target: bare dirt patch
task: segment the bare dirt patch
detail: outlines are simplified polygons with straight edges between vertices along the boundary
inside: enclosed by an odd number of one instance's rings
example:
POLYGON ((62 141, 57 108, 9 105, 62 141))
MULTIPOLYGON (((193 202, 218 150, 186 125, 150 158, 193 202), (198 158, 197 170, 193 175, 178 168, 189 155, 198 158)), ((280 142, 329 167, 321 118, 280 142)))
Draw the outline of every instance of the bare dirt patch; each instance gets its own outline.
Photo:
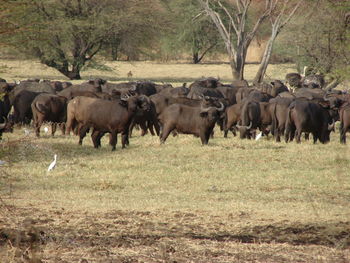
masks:
POLYGON ((0 218, 0 257, 7 260, 1 262, 235 262, 314 262, 321 256, 324 262, 349 262, 350 232, 350 222, 342 222, 322 224, 301 224, 285 222, 277 222, 273 224, 245 226, 238 225, 233 223, 243 215, 237 214, 227 218, 207 215, 197 211, 193 213, 160 211, 156 212, 121 211, 112 211, 101 213, 92 213, 88 211, 68 211, 62 208, 54 208, 46 211, 33 208, 17 208, 8 206, 4 208, 0 218))

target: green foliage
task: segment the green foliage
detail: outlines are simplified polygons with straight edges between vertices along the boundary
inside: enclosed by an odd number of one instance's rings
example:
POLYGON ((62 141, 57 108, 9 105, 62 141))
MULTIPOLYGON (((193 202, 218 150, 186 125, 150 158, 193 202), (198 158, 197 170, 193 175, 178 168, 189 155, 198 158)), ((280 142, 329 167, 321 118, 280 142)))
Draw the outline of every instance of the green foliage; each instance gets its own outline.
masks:
POLYGON ((220 37, 215 27, 211 21, 202 11, 197 0, 176 0, 168 3, 167 7, 172 20, 172 29, 168 31, 166 35, 162 40, 162 49, 166 56, 171 56, 175 58, 183 53, 190 54, 194 63, 199 63, 203 57, 208 52, 217 52, 221 43, 220 37))
POLYGON ((14 4, 8 4, 8 15, 5 17, 9 24, 15 24, 19 30, 14 33, 8 34, 5 37, 10 44, 15 47, 23 53, 39 59, 42 63, 54 68, 71 79, 79 79, 81 70, 86 62, 90 61, 102 48, 107 43, 120 36, 125 42, 125 38, 129 38, 128 45, 131 49, 136 46, 131 44, 131 35, 137 46, 150 31, 144 30, 146 26, 155 21, 148 18, 156 6, 148 1, 98 0, 52 0, 48 1, 38 0, 22 0, 20 5, 14 4), (128 34, 124 32, 133 32, 128 34))
POLYGON ((300 69, 305 65, 310 66, 316 69, 320 72, 327 75, 332 79, 336 79, 341 80, 349 78, 350 56, 350 25, 349 21, 346 17, 350 10, 350 2, 344 1, 323 0, 317 2, 318 6, 322 6, 315 12, 310 11, 315 7, 315 3, 311 2, 303 7, 310 12, 305 15, 305 13, 298 17, 291 26, 289 30, 284 33, 278 49, 280 55, 287 55, 296 62, 300 69))

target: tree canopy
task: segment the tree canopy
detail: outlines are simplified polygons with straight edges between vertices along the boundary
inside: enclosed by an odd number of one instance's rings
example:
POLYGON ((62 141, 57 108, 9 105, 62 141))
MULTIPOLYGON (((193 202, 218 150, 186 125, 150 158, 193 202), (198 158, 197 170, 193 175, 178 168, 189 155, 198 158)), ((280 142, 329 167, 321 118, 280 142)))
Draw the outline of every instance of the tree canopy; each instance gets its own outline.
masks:
POLYGON ((143 0, 139 1, 134 0, 128 1, 116 0, 22 0, 20 1, 7 1, 7 11, 6 20, 13 29, 18 29, 16 34, 7 34, 6 37, 10 43, 23 53, 32 56, 39 58, 42 63, 54 68, 66 76, 71 79, 80 79, 80 71, 102 48, 105 44, 110 42, 113 38, 127 35, 126 32, 133 31, 133 40, 142 35, 144 40, 144 34, 148 32, 139 27, 140 21, 155 22, 149 17, 154 17, 155 5, 150 1, 143 0))

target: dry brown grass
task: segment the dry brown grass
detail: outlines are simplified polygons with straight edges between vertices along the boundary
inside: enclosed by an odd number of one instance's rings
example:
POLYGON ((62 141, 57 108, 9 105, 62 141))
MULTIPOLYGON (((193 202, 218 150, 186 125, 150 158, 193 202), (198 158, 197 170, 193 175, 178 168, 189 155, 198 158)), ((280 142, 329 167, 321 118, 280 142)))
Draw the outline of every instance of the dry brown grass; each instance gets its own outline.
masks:
MULTIPOLYGON (((83 146, 77 146, 77 137, 57 135, 53 138, 45 134, 37 140, 32 132, 27 138, 21 128, 16 128, 14 134, 4 134, 4 139, 0 144, 0 159, 7 162, 0 170, 0 262, 335 262, 350 262, 350 219, 349 201, 350 179, 349 175, 350 161, 349 147, 338 144, 339 134, 332 134, 332 143, 325 145, 314 145, 310 142, 295 144, 276 143, 264 138, 257 142, 232 138, 224 139, 218 130, 208 146, 201 146, 199 138, 183 135, 169 138, 164 145, 159 145, 159 139, 148 135, 141 137, 135 132, 128 149, 111 152, 107 139, 103 138, 101 150, 93 149, 90 138, 86 138, 83 146), (58 162, 55 171, 48 173, 46 169, 52 160, 54 152, 58 154, 58 162)), ((219 75, 217 71, 212 70, 213 76, 219 75)), ((44 71, 42 77, 52 74, 44 71)), ((173 65, 157 65, 165 68, 173 65)), ((170 77, 173 72, 165 72, 170 77)))
MULTIPOLYGON (((171 63, 165 64, 153 62, 104 62, 105 65, 109 67, 112 71, 103 71, 90 69, 82 72, 82 78, 87 79, 97 77, 101 77, 113 81, 128 80, 127 75, 130 70, 134 76, 130 79, 137 80, 142 80, 142 79, 180 83, 184 81, 191 81, 206 76, 220 77, 221 80, 228 82, 232 81, 232 76, 229 64, 203 64, 171 63)), ((31 61, 9 60, 0 60, 0 76, 10 81, 36 77, 42 79, 67 80, 65 77, 55 70, 44 65, 38 62, 31 61)), ((273 78, 284 79, 286 73, 295 72, 295 67, 291 64, 269 65, 267 72, 267 76, 273 78)), ((254 77, 258 67, 256 64, 250 64, 246 66, 245 76, 247 80, 251 81, 254 77)))

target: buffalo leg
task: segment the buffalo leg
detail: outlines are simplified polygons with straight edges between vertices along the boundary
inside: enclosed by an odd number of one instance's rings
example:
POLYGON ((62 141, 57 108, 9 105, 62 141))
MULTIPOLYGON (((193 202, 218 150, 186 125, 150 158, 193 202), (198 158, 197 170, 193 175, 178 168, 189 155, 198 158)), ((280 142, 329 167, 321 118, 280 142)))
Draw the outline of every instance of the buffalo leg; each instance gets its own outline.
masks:
POLYGON ((156 133, 159 137, 160 133, 160 126, 158 121, 156 117, 152 117, 152 119, 148 121, 149 126, 154 127, 156 131, 156 133))
POLYGON ((302 133, 300 129, 297 129, 295 133, 296 141, 298 144, 301 143, 301 133, 302 133))
POLYGON ((201 138, 202 145, 207 145, 210 137, 211 137, 211 136, 213 132, 214 131, 209 131, 211 130, 204 132, 200 134, 200 138, 201 138))
MULTIPOLYGON (((141 136, 143 136, 147 134, 147 126, 145 122, 143 121, 139 123, 139 125, 141 129, 141 136)), ((154 131, 153 134, 154 136, 154 131)))
POLYGON ((135 119, 133 118, 129 126, 129 130, 128 134, 129 132, 129 137, 132 137, 132 132, 136 124, 135 121, 135 119))
POLYGON ((37 137, 40 137, 40 129, 43 123, 43 117, 39 116, 37 116, 35 121, 34 122, 36 134, 37 137))
MULTIPOLYGON (((148 121, 147 124, 147 128, 150 132, 152 136, 155 136, 155 133, 153 127, 154 126, 151 121, 148 121)), ((159 135, 159 133, 156 134, 159 135)))
POLYGON ((127 148, 125 147, 129 145, 129 140, 128 133, 126 132, 122 132, 121 137, 122 135, 122 149, 127 148))
POLYGON ((53 137, 55 133, 57 128, 57 124, 56 123, 52 123, 51 126, 51 134, 53 137))
POLYGON ((94 130, 91 135, 91 138, 95 149, 96 147, 96 149, 99 148, 101 146, 100 139, 101 141, 100 132, 96 130, 94 130))
POLYGON ((110 144, 112 147, 112 151, 115 151, 116 150, 117 138, 117 133, 116 131, 112 131, 110 134, 110 144))
POLYGON ((341 122, 339 127, 340 135, 340 143, 342 144, 346 144, 346 135, 347 127, 345 127, 343 122, 341 122))
POLYGON ((105 134, 105 132, 99 132, 97 139, 97 143, 98 147, 101 147, 101 140, 102 138, 105 134))
POLYGON ((168 126, 164 126, 166 127, 163 127, 163 130, 160 137, 160 143, 163 144, 166 140, 170 133, 171 132, 173 131, 175 127, 168 126))
POLYGON ((60 123, 59 126, 61 130, 63 136, 64 134, 65 136, 65 132, 66 128, 65 123, 60 123))
POLYGON ((80 126, 79 133, 79 145, 82 145, 83 140, 86 135, 88 130, 89 130, 89 127, 83 126, 81 128, 80 126))

